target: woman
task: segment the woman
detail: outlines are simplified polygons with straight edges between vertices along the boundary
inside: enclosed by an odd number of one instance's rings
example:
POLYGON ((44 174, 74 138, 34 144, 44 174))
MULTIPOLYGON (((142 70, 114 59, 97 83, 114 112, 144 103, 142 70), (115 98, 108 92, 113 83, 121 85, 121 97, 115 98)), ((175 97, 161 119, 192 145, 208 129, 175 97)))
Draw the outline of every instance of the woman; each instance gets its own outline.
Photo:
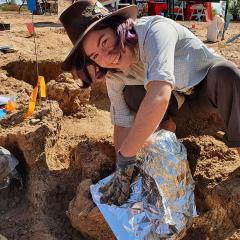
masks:
POLYGON ((188 115, 197 111, 209 111, 218 109, 224 121, 226 129, 226 143, 230 147, 240 148, 240 73, 236 66, 213 53, 195 36, 186 28, 171 20, 160 16, 144 17, 135 21, 137 14, 137 6, 129 6, 118 10, 110 14, 98 2, 86 0, 75 3, 62 13, 60 19, 74 47, 63 64, 63 70, 72 71, 74 76, 82 79, 84 88, 90 86, 92 82, 101 80, 106 76, 106 82, 111 104, 111 115, 114 126, 114 142, 116 150, 117 166, 116 171, 110 183, 102 188, 102 202, 120 205, 128 198, 129 188, 137 152, 147 141, 150 135, 156 130, 163 119, 168 107, 170 113, 179 111, 188 115))

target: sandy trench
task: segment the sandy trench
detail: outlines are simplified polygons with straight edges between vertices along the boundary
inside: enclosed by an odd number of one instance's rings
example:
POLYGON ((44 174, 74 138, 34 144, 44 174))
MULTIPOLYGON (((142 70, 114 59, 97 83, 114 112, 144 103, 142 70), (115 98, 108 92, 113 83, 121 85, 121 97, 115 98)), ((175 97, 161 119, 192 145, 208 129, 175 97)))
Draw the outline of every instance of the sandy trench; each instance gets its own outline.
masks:
MULTIPOLYGON (((0 212, 0 233, 10 240, 36 240, 115 239, 100 213, 91 200, 89 192, 89 185, 110 174, 114 167, 114 151, 112 143, 112 128, 108 111, 109 104, 104 83, 96 85, 89 91, 79 91, 79 83, 73 80, 69 74, 63 74, 60 67, 61 62, 71 48, 71 44, 63 30, 58 24, 56 15, 44 16, 33 16, 36 23, 49 22, 44 26, 36 27, 39 65, 39 72, 46 78, 48 93, 48 100, 38 104, 37 110, 32 118, 27 120, 23 120, 23 112, 26 111, 28 98, 35 83, 36 74, 33 38, 29 37, 25 24, 31 21, 31 15, 26 13, 12 13, 0 12, 0 20, 11 24, 11 31, 0 31, 0 45, 13 45, 17 52, 0 55, 0 94, 15 95, 17 100, 17 110, 0 123, 0 145, 8 149, 16 155, 20 162, 20 169, 25 176, 23 189, 18 190, 13 187, 7 207, 0 212)), ((178 119, 177 136, 182 139, 188 151, 188 158, 193 176, 196 183, 196 200, 199 217, 195 219, 192 227, 184 239, 240 239, 239 201, 240 193, 240 160, 235 151, 227 148, 223 142, 215 137, 215 132, 222 129, 222 124, 217 115, 188 119, 178 119)), ((233 43, 224 45, 224 41, 208 45, 228 59, 236 63, 240 68, 240 38, 233 43)), ((195 34, 205 41, 207 24, 196 22, 195 34)), ((240 23, 231 23, 225 36, 225 40, 240 32, 240 23)), ((191 27, 192 22, 179 22, 187 27, 191 27)))

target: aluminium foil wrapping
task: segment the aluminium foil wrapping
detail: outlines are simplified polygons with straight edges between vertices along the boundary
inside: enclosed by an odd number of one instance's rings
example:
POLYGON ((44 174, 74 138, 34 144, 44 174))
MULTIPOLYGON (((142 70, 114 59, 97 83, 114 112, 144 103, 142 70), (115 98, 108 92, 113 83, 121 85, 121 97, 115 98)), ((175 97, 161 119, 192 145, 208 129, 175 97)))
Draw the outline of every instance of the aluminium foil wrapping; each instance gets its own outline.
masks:
POLYGON ((96 184, 91 186, 91 192, 93 200, 98 207, 118 240, 138 240, 181 239, 188 228, 191 226, 193 217, 197 216, 194 195, 194 182, 189 167, 186 150, 183 144, 176 137, 174 133, 165 130, 161 130, 151 135, 151 143, 138 154, 137 173, 132 182, 131 187, 131 193, 128 201, 121 206, 102 204, 100 202, 101 193, 99 192, 99 188, 110 180, 112 175, 100 181, 96 184))

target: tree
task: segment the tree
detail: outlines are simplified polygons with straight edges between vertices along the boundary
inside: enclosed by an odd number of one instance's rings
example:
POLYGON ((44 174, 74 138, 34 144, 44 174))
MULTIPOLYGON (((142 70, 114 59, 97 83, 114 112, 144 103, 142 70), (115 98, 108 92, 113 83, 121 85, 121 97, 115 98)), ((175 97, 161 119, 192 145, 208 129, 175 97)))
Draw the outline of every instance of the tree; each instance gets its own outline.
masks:
POLYGON ((217 15, 217 10, 214 8, 212 8, 212 14, 213 16, 217 15))
POLYGON ((16 0, 6 0, 6 3, 12 5, 16 5, 16 0))
POLYGON ((228 8, 229 13, 231 13, 233 17, 233 20, 240 20, 240 0, 229 0, 229 10, 228 8))

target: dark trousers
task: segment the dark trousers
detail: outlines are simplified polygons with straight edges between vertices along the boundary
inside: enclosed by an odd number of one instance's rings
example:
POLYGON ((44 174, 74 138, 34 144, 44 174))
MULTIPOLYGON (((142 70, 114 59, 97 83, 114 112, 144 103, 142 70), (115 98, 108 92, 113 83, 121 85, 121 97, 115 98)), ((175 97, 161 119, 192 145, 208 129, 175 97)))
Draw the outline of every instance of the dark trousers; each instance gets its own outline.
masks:
MULTIPOLYGON (((218 111, 223 119, 226 133, 225 137, 225 141, 228 147, 240 147, 240 70, 232 63, 228 61, 224 61, 214 65, 210 68, 206 77, 198 85, 194 87, 193 93, 185 96, 186 100, 180 109, 178 109, 177 102, 173 94, 172 94, 167 111, 164 118, 167 119, 171 116, 176 116, 185 117, 198 112, 205 113, 209 113, 218 111)), ((146 93, 145 88, 141 85, 129 85, 124 88, 123 92, 126 103, 131 110, 137 112, 140 105, 146 93)))

